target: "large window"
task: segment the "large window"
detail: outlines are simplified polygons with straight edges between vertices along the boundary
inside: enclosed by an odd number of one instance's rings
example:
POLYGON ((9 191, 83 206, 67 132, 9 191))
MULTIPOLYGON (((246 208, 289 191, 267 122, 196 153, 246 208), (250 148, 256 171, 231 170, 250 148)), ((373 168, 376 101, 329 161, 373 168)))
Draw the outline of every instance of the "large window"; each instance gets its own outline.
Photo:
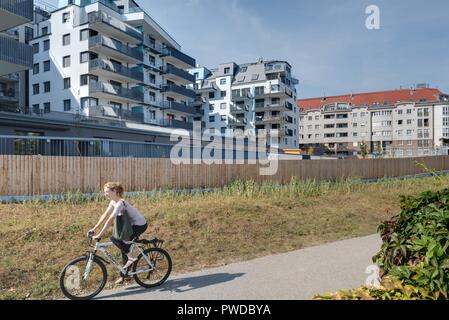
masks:
POLYGON ((80 41, 83 41, 88 39, 89 37, 89 29, 84 29, 80 31, 80 41))
POLYGON ((71 57, 69 56, 64 56, 63 59, 63 66, 64 68, 72 66, 71 65, 71 57))
POLYGON ((44 68, 44 72, 46 72, 50 71, 50 60, 46 60, 48 61, 44 61, 43 64, 44 68))
POLYGON ((64 84, 63 82, 64 86, 64 89, 69 89, 71 86, 71 79, 70 77, 68 78, 64 78, 64 84))
POLYGON ((50 48, 50 40, 45 40, 43 43, 43 51, 48 51, 50 48))
POLYGON ((81 52, 80 57, 80 63, 84 63, 89 61, 90 54, 87 50, 86 52, 81 52))
POLYGON ((51 89, 50 86, 50 81, 46 81, 48 82, 44 82, 44 93, 49 93, 51 89))
POLYGON ((63 46, 71 45, 70 44, 70 34, 67 34, 63 35, 63 46))
POLYGON ((70 111, 71 109, 71 100, 69 99, 67 100, 63 100, 64 111, 70 111))

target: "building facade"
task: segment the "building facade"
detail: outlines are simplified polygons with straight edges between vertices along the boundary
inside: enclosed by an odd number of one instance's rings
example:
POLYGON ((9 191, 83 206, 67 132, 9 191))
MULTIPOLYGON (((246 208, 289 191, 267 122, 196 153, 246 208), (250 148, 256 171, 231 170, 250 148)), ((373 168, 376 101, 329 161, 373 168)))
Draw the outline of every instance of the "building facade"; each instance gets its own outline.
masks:
POLYGON ((360 153, 364 147, 368 152, 393 156, 417 156, 431 154, 432 149, 442 147, 444 142, 443 138, 449 138, 449 96, 435 89, 422 85, 414 89, 410 89, 345 95, 339 96, 298 100, 297 105, 301 111, 299 129, 301 148, 321 148, 330 153, 338 153, 351 154, 360 153))
POLYGON ((26 87, 27 81, 27 69, 32 66, 32 48, 28 45, 28 41, 32 38, 32 32, 25 33, 26 29, 31 30, 30 25, 26 27, 22 25, 29 23, 33 18, 33 1, 0 1, 0 110, 11 111, 16 111, 21 107, 26 105, 27 101, 26 87))
POLYGON ((202 115, 195 119, 202 121, 203 129, 211 134, 225 134, 227 130, 233 131, 238 130, 255 133, 259 130, 278 130, 278 141, 271 140, 271 143, 275 143, 282 149, 293 149, 299 147, 298 130, 299 110, 294 106, 297 92, 295 87, 299 81, 292 76, 290 63, 283 61, 265 61, 261 59, 257 62, 238 65, 234 63, 220 64, 217 69, 209 70, 203 67, 189 70, 196 78, 195 88, 197 93, 197 105, 201 105, 202 115))
POLYGON ((51 17, 34 25, 34 38, 31 42, 34 52, 33 70, 30 75, 29 95, 31 113, 44 116, 50 112, 55 116, 60 114, 63 119, 65 114, 79 115, 87 120, 97 118, 116 120, 147 126, 141 130, 156 131, 160 128, 178 128, 191 129, 195 110, 191 105, 195 97, 194 91, 185 87, 195 80, 185 69, 195 66, 195 60, 182 52, 179 44, 141 8, 133 0, 74 0, 60 2, 59 8, 51 13, 51 17))

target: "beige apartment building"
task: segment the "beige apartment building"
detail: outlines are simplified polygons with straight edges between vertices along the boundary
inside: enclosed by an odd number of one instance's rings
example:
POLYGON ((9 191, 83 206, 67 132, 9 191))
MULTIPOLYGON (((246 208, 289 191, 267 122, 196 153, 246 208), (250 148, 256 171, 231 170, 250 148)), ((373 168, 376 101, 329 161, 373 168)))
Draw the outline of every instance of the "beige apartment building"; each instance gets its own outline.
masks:
POLYGON ((362 145, 366 145, 368 152, 397 157, 429 155, 437 148, 443 147, 445 139, 449 139, 449 95, 443 94, 440 90, 419 84, 418 88, 345 95, 298 100, 297 104, 300 110, 299 134, 300 148, 307 148, 324 149, 326 153, 345 154, 361 153, 362 145))

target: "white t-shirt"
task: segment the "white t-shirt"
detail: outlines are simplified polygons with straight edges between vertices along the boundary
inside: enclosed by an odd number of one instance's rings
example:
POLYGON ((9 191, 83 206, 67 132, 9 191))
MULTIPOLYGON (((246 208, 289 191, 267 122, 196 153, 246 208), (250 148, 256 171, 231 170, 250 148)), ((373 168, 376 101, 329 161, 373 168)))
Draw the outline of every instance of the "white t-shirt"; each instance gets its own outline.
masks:
POLYGON ((116 215, 122 216, 124 210, 126 209, 132 225, 141 226, 146 224, 146 221, 144 216, 134 207, 127 202, 123 200, 116 202, 112 199, 109 205, 110 207, 111 205, 114 209, 112 214, 115 218, 116 215), (126 204, 126 208, 124 204, 124 202, 126 204))

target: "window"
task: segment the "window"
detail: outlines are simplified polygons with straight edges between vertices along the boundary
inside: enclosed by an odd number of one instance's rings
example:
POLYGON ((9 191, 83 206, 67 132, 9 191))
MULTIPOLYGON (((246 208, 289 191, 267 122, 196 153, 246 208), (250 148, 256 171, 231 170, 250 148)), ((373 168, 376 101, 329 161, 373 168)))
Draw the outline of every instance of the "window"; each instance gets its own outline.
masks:
POLYGON ((209 99, 214 99, 215 97, 215 92, 210 92, 209 95, 209 99))
POLYGON ((251 78, 252 81, 258 80, 259 76, 259 74, 253 74, 251 78))
POLYGON ((215 105, 211 104, 209 106, 209 111, 213 111, 214 110, 214 106, 215 105))
POLYGON ((67 100, 63 100, 64 111, 70 111, 71 109, 71 100, 69 99, 67 100))
POLYGON ((72 66, 71 65, 71 57, 69 56, 64 56, 63 59, 63 66, 64 68, 72 66))
POLYGON ((39 63, 37 63, 33 65, 33 74, 38 74, 39 72, 39 63))
POLYGON ((88 39, 89 35, 89 29, 82 29, 84 30, 80 30, 80 41, 83 41, 88 39))
POLYGON ((42 27, 41 31, 41 35, 43 36, 48 34, 48 27, 42 27))
POLYGON ((423 119, 418 119, 418 127, 423 127, 423 119))
POLYGON ((156 64, 156 58, 154 56, 150 55, 148 55, 149 60, 149 64, 153 66, 157 65, 156 64))
POLYGON ((44 52, 49 50, 50 46, 50 40, 45 40, 43 43, 43 50, 44 52))
POLYGON ((50 81, 46 81, 48 82, 44 82, 44 92, 46 93, 50 92, 50 81))
POLYGON ((63 35, 63 46, 71 45, 70 44, 70 34, 67 34, 63 35))
POLYGON ((353 113, 353 117, 356 118, 357 117, 357 113, 353 113))
POLYGON ((423 109, 418 109, 417 114, 418 117, 422 117, 423 115, 423 109))
POLYGON ((449 126, 449 118, 447 117, 443 117, 443 126, 449 126))
POLYGON ((33 95, 35 95, 39 94, 39 84, 33 84, 33 95))
POLYGON ((247 67, 242 67, 240 71, 242 72, 246 72, 247 71, 247 67))
POLYGON ((88 51, 84 52, 81 52, 80 55, 80 63, 84 63, 89 61, 89 57, 90 55, 88 51))
POLYGON ((226 83, 226 79, 220 79, 220 83, 221 85, 225 85, 226 83))
POLYGON ((407 121, 407 125, 411 125, 412 124, 412 120, 410 119, 408 120, 407 121))
POLYGON ((44 61, 43 65, 44 67, 44 72, 46 72, 50 71, 50 60, 46 60, 48 61, 44 61))
POLYGON ((194 72, 195 79, 198 79, 199 78, 199 74, 197 71, 195 74, 194 72))
POLYGON ((403 114, 403 110, 398 110, 398 115, 402 115, 403 114))
POLYGON ((230 72, 230 67, 226 67, 225 69, 224 67, 224 74, 229 74, 230 72))
POLYGON ((33 47, 33 53, 35 54, 39 53, 39 43, 36 43, 32 45, 33 47))
POLYGON ((402 125, 403 124, 403 120, 398 120, 398 125, 402 125))
POLYGON ((221 115, 221 121, 226 121, 227 120, 227 116, 225 115, 221 115))
POLYGON ((62 17, 62 21, 63 23, 67 23, 70 19, 70 12, 67 12, 63 13, 62 17))
POLYGON ((226 96, 226 91, 221 91, 220 94, 221 98, 227 97, 226 96))
POLYGON ((88 84, 89 79, 89 75, 88 74, 84 74, 80 76, 80 85, 83 86, 88 84))
POLYGON ((221 103, 220 105, 220 109, 224 110, 225 108, 226 110, 226 103, 221 103))
POLYGON ((215 122, 215 116, 210 116, 209 118, 209 122, 215 122))
POLYGON ((412 113, 412 109, 407 109, 407 114, 411 114, 412 113))
POLYGON ((48 103, 44 103, 44 113, 50 113, 50 102, 46 102, 48 103))
POLYGON ((64 89, 69 89, 71 86, 71 79, 70 77, 68 78, 64 78, 64 89))
POLYGON ((406 131, 406 135, 409 136, 412 134, 412 130, 410 129, 409 129, 406 131))

